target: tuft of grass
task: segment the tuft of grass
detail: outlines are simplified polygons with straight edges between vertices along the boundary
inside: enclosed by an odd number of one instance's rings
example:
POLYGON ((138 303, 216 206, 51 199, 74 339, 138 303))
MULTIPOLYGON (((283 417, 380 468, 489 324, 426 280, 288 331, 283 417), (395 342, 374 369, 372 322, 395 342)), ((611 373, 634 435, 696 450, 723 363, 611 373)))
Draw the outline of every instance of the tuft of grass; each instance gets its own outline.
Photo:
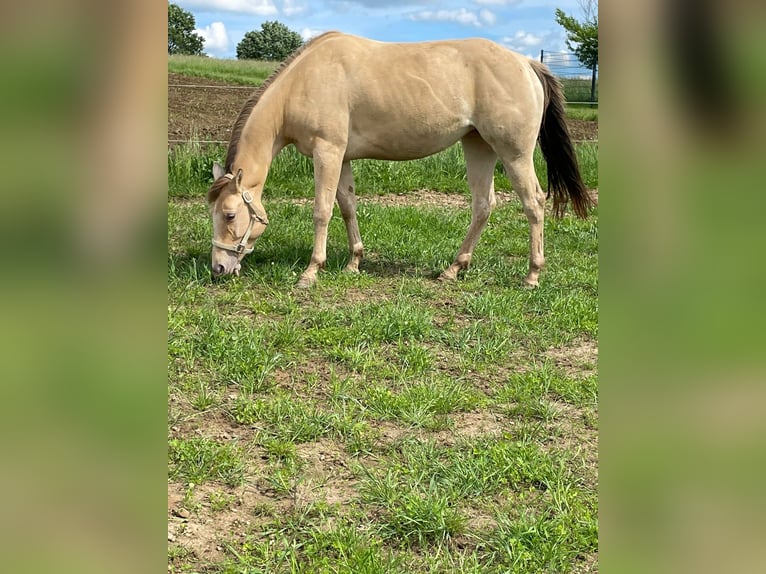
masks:
POLYGON ((365 529, 360 528, 347 518, 341 518, 330 523, 323 523, 324 512, 310 505, 268 524, 258 532, 246 536, 244 541, 228 545, 228 551, 235 558, 226 563, 220 571, 226 574, 233 574, 245 571, 271 573, 294 572, 308 572, 342 574, 404 574, 410 570, 404 567, 402 557, 384 547, 383 541, 365 529))
MULTIPOLYGON (((342 345, 348 354, 348 347, 356 348, 356 353, 351 352, 352 360, 354 354, 365 354, 366 345, 381 343, 399 343, 403 341, 421 341, 429 337, 433 331, 432 312, 425 306, 411 303, 402 297, 395 300, 372 303, 363 303, 345 308, 334 308, 322 309, 310 319, 306 326, 310 343, 331 346, 342 345)), ((332 353, 339 354, 336 348, 332 353)), ((345 350, 340 349, 341 356, 345 350)))
POLYGON ((253 400, 248 398, 239 398, 234 405, 232 416, 237 423, 251 425, 260 424, 264 427, 259 430, 259 443, 265 446, 278 444, 309 442, 333 430, 330 417, 309 402, 299 400, 286 396, 276 396, 272 398, 253 400))
POLYGON ((221 403, 219 393, 211 389, 209 385, 202 381, 198 381, 198 385, 190 401, 193 407, 200 412, 206 411, 221 403))
POLYGON ((221 482, 230 486, 237 486, 243 484, 245 473, 244 453, 237 447, 231 444, 224 444, 204 438, 192 438, 190 439, 172 439, 169 443, 169 477, 174 480, 181 480, 191 483, 198 484, 211 481, 221 482))
POLYGON ((443 416, 458 411, 471 411, 483 402, 483 398, 470 384, 458 379, 432 378, 418 384, 406 387, 399 393, 392 392, 387 385, 376 385, 369 388, 363 401, 367 411, 371 415, 387 420, 399 421, 409 425, 437 430, 446 424, 443 416))
POLYGON ((482 537, 481 544, 484 561, 494 564, 504 572, 519 574, 530 572, 569 572, 582 556, 582 551, 596 551, 598 545, 596 536, 597 518, 588 510, 585 518, 573 522, 573 513, 554 514, 552 518, 543 514, 524 513, 518 518, 511 518, 506 515, 498 516, 497 527, 482 537))
POLYGON ((294 442, 286 440, 274 439, 264 441, 263 445, 269 458, 269 459, 284 463, 294 463, 297 459, 297 450, 294 442))
POLYGON ((216 512, 220 512, 231 509, 237 502, 237 498, 235 495, 222 491, 213 491, 208 496, 208 500, 212 511, 216 512))
POLYGON ((456 511, 446 496, 435 489, 426 493, 405 493, 386 509, 386 514, 380 529, 383 539, 393 540, 395 544, 424 546, 427 544, 445 542, 455 536, 464 532, 466 519, 456 511))

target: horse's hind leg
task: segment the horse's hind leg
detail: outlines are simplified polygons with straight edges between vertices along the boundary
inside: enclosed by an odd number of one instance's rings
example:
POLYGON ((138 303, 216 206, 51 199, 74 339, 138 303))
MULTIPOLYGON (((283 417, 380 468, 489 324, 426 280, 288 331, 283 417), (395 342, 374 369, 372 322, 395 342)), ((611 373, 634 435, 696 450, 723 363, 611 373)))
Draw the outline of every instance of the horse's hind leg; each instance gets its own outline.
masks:
POLYGON ((478 133, 474 131, 465 136, 462 141, 466 163, 467 178, 472 197, 472 220, 466 236, 458 252, 454 261, 440 276, 440 280, 452 280, 456 279, 458 272, 465 269, 469 266, 473 252, 487 223, 490 214, 496 203, 494 192, 494 168, 498 157, 493 150, 478 133))
POLYGON ((522 282, 527 286, 534 287, 538 285, 539 276, 544 264, 544 243, 543 239, 544 219, 544 212, 546 197, 540 185, 535 172, 531 153, 510 161, 504 161, 503 163, 514 190, 520 198, 524 212, 528 219, 530 227, 530 239, 529 272, 522 282))
POLYGON ((358 273, 360 262, 363 256, 363 246, 359 229, 356 212, 356 198, 354 188, 354 180, 350 162, 344 162, 342 166, 336 197, 346 228, 348 238, 350 254, 350 258, 346 267, 346 271, 358 273))

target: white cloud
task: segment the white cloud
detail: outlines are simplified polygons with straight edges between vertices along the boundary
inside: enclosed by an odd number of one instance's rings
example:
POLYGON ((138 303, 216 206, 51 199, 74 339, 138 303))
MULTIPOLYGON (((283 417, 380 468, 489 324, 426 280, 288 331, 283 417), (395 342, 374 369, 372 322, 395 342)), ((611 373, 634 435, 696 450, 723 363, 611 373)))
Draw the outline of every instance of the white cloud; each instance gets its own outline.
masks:
POLYGON ((272 0, 183 0, 178 2, 183 8, 194 10, 198 12, 229 12, 262 16, 273 15, 277 13, 277 9, 272 0))
POLYGON ((492 25, 496 22, 496 18, 495 14, 488 10, 483 9, 479 12, 479 16, 481 21, 488 25, 492 25))
POLYGON ((323 33, 323 30, 314 29, 308 28, 304 28, 299 32, 303 40, 306 41, 323 33))
POLYGON ((542 37, 536 36, 531 33, 528 33, 522 30, 517 32, 514 36, 513 39, 514 42, 527 47, 532 47, 540 45, 544 39, 542 37))
POLYGON ((548 44, 550 41, 545 39, 551 35, 546 32, 539 36, 519 29, 513 36, 505 36, 499 42, 511 50, 539 60, 539 50, 536 55, 530 54, 530 50, 540 47, 544 44, 548 44))
POLYGON ((474 12, 467 10, 463 8, 455 10, 421 11, 409 16, 409 20, 420 21, 428 21, 455 22, 464 25, 471 25, 480 27, 484 24, 493 24, 496 18, 494 14, 487 10, 482 10, 478 15, 474 12))
POLYGON ((225 25, 221 22, 214 22, 204 28, 193 30, 203 38, 205 51, 214 54, 223 54, 228 50, 229 44, 229 40, 225 25))
POLYGON ((283 0, 282 5, 282 11, 284 15, 288 17, 300 14, 306 11, 307 7, 305 3, 300 3, 295 0, 283 0))

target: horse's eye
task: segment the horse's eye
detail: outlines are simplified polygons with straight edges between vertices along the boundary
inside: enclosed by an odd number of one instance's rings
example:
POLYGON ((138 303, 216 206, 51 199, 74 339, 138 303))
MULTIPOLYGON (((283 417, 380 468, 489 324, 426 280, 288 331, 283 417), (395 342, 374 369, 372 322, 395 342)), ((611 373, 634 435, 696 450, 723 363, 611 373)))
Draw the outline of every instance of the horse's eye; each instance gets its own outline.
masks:
POLYGON ((227 222, 228 221, 232 221, 235 219, 236 215, 236 213, 225 213, 224 216, 227 222))

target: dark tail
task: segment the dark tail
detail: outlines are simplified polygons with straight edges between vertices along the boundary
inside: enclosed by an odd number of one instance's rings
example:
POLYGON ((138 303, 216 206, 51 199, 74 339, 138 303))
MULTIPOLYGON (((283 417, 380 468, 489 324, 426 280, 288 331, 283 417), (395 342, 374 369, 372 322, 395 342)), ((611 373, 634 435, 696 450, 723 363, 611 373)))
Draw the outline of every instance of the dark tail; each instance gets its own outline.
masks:
POLYGON ((530 64, 540 80, 544 89, 545 97, 544 112, 539 134, 540 147, 547 164, 548 180, 548 196, 553 196, 553 214, 557 217, 563 216, 568 202, 571 198, 574 212, 581 218, 586 218, 589 210, 594 203, 582 180, 571 138, 565 120, 564 96, 560 82, 544 64, 530 59, 530 64))

